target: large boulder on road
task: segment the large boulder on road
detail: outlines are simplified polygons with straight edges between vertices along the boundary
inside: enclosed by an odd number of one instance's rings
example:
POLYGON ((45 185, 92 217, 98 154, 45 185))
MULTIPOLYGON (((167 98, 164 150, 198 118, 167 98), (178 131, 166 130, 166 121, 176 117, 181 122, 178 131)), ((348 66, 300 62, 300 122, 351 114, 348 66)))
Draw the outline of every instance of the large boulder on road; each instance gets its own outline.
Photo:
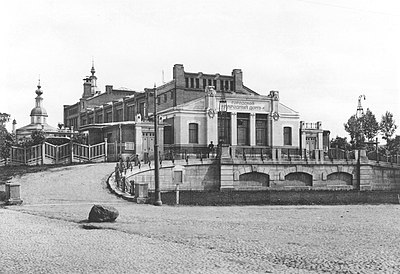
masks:
POLYGON ((92 222, 112 222, 116 220, 116 219, 119 215, 119 213, 117 209, 111 206, 95 205, 91 208, 91 210, 89 214, 89 221, 92 222))

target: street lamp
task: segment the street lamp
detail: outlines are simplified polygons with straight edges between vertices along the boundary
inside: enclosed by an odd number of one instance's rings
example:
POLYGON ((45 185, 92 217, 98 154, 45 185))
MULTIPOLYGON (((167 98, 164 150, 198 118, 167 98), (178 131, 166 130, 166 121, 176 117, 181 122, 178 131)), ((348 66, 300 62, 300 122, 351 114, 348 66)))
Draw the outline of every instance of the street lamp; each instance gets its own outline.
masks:
POLYGON ((356 145, 357 145, 356 149, 358 149, 357 162, 357 184, 356 189, 359 190, 361 189, 361 152, 364 140, 363 122, 362 117, 363 119, 364 113, 363 108, 361 102, 362 99, 366 99, 366 95, 360 95, 358 98, 358 102, 356 116, 356 123, 360 122, 359 127, 360 125, 360 131, 358 135, 357 134, 356 145))
POLYGON ((156 206, 160 206, 162 205, 160 189, 159 180, 159 166, 158 145, 158 128, 157 107, 157 93, 156 86, 154 83, 154 111, 153 117, 154 121, 154 174, 155 180, 154 178, 155 186, 155 200, 154 205, 156 206))

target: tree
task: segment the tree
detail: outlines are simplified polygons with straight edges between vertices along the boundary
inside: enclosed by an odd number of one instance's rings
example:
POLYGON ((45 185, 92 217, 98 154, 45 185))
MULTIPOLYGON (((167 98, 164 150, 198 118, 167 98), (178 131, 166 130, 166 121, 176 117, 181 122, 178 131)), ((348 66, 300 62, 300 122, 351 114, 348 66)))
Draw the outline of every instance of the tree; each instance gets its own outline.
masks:
POLYGON ((14 143, 14 136, 10 133, 3 127, 0 126, 0 157, 6 161, 7 163, 7 158, 11 157, 10 156, 10 149, 11 147, 14 143))
POLYGON ((398 154, 400 154, 400 136, 396 136, 396 137, 392 139, 389 139, 388 138, 386 147, 388 152, 393 155, 398 154))
POLYGON ((381 121, 379 125, 380 132, 385 136, 381 137, 388 142, 388 140, 392 137, 394 133, 397 128, 397 124, 396 126, 395 121, 393 118, 393 114, 391 112, 387 111, 386 111, 385 115, 382 116, 381 121))
POLYGON ((10 115, 6 113, 1 113, 0 111, 0 126, 4 126, 6 122, 8 122, 10 118, 10 115))
POLYGON ((359 147, 364 140, 364 137, 362 133, 362 124, 360 119, 355 116, 357 115, 352 115, 344 125, 344 127, 346 131, 350 136, 351 140, 350 141, 353 147, 359 147))
POLYGON ((32 143, 32 145, 42 144, 45 140, 46 138, 44 132, 40 130, 36 130, 31 133, 32 143))
POLYGON ((356 115, 352 115, 349 119, 344 125, 346 132, 348 132, 351 138, 350 142, 353 146, 357 148, 361 147, 366 138, 368 141, 372 141, 374 137, 376 137, 379 130, 379 124, 376 119, 374 114, 368 108, 366 112, 362 117, 356 117, 356 115))
POLYGON ((351 146, 348 142, 346 137, 342 137, 336 136, 336 138, 331 140, 330 145, 331 148, 339 148, 343 150, 348 150, 352 147, 351 146))
POLYGON ((377 135, 379 130, 379 124, 377 121, 375 115, 368 108, 365 114, 365 115, 360 118, 362 123, 362 127, 363 133, 368 141, 372 141, 377 135))

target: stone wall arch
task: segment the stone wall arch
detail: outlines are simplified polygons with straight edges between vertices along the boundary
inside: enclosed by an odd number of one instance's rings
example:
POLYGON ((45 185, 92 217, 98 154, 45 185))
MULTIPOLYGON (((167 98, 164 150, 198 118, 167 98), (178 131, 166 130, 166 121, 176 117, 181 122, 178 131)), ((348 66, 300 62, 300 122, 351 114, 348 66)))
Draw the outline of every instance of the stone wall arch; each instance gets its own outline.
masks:
POLYGON ((285 186, 294 186, 298 187, 307 186, 311 187, 313 184, 313 177, 311 174, 303 172, 292 172, 285 175, 285 186))
POLYGON ((266 189, 270 187, 270 178, 269 174, 258 172, 254 172, 253 170, 252 172, 244 173, 239 175, 239 180, 235 182, 235 189, 240 190, 247 190, 262 189, 266 189))
POLYGON ((327 184, 330 185, 334 185, 338 186, 345 185, 352 185, 353 183, 353 175, 347 172, 334 172, 327 175, 327 184))

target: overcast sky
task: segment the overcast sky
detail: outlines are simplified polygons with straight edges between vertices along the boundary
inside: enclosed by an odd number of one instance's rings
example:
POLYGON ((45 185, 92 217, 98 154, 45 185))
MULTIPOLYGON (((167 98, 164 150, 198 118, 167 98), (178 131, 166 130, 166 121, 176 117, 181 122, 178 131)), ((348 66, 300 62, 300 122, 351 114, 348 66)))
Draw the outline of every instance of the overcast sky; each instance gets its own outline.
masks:
MULTIPOLYGON (((267 95, 271 89, 280 91, 281 102, 299 112, 302 120, 309 122, 322 121, 323 128, 331 131, 331 137, 346 136, 343 125, 351 115, 356 113, 358 95, 365 94, 366 100, 362 102, 364 109, 370 108, 379 120, 386 110, 391 111, 400 126, 400 5, 398 1, 346 0, 330 1, 326 0, 202 1, 164 1, 158 0, 134 1, 130 0, 90 1, 11 0, 2 2, 0 13, 0 84, 0 112, 8 113, 17 120, 17 128, 30 124, 30 111, 34 106, 35 91, 40 74, 45 107, 48 113, 48 123, 54 127, 63 120, 63 105, 76 103, 83 93, 83 78, 90 74, 91 63, 94 58, 99 90, 103 92, 106 85, 112 85, 116 88, 125 87, 139 91, 162 83, 162 70, 166 81, 172 80, 172 68, 174 64, 183 64, 186 71, 195 72, 230 74, 234 68, 242 68, 244 84, 259 93, 267 95)), ((6 128, 11 129, 11 122, 6 128)))

